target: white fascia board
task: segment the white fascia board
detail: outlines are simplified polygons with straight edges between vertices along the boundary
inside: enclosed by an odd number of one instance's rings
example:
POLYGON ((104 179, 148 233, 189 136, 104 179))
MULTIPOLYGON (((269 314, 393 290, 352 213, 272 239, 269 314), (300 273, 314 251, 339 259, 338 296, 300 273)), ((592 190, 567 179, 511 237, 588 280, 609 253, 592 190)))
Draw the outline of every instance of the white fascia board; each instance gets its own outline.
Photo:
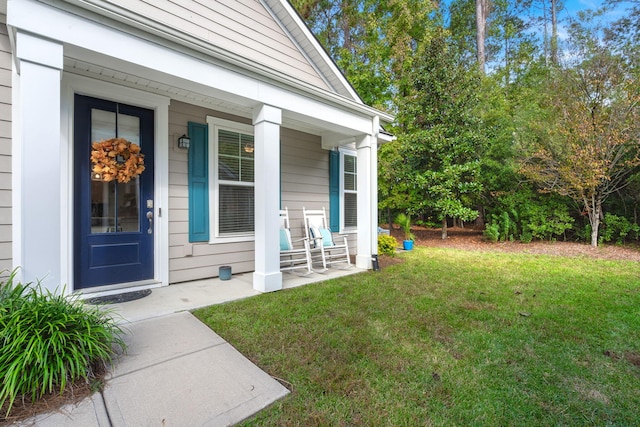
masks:
POLYGON ((378 142, 379 144, 391 142, 397 139, 398 138, 394 135, 389 134, 387 133, 379 132, 378 135, 378 142))

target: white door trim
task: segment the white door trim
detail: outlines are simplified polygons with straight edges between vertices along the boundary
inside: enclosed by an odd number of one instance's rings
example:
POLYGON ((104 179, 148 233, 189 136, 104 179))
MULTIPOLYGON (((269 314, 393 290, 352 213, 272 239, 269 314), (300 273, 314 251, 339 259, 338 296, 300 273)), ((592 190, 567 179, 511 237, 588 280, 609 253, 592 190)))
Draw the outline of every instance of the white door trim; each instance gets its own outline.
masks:
POLYGON ((68 202, 62 207, 68 211, 62 217, 60 226, 61 236, 60 254, 66 254, 66 260, 63 264, 61 274, 61 282, 69 285, 65 292, 74 292, 73 273, 74 246, 73 241, 73 196, 74 192, 73 171, 73 142, 74 94, 81 94, 111 101, 125 103, 154 110, 155 154, 155 176, 154 191, 155 195, 154 218, 154 284, 169 285, 169 223, 168 219, 169 205, 168 183, 169 175, 169 156, 168 123, 170 98, 126 87, 64 72, 62 77, 61 102, 61 135, 63 151, 61 162, 62 179, 61 186, 62 199, 68 202))

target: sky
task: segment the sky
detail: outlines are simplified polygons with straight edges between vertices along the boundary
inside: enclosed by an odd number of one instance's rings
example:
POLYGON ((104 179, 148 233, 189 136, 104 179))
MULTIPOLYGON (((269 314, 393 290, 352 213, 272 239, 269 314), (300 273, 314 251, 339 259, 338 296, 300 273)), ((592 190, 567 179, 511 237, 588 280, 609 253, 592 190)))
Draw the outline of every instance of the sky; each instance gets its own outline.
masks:
MULTIPOLYGON (((563 3, 565 8, 559 14, 559 19, 576 18, 579 11, 593 10, 601 8, 605 5, 605 1, 593 0, 565 0, 563 3)), ((606 21, 613 21, 618 19, 624 15, 626 9, 632 2, 621 2, 615 8, 607 12, 602 18, 606 21)))
MULTIPOLYGON (((567 38, 567 33, 565 29, 571 19, 576 19, 580 11, 595 10, 603 7, 606 2, 599 0, 565 0, 563 10, 561 10, 558 17, 559 19, 558 34, 561 41, 567 38)), ((602 23, 612 22, 617 20, 624 16, 625 12, 632 3, 627 1, 622 1, 614 7, 605 12, 601 19, 602 23)))
MULTIPOLYGON (((557 0, 562 6, 558 13, 558 18, 561 25, 567 21, 577 18, 579 11, 595 10, 601 8, 606 4, 606 0, 557 0)), ((633 3, 637 4, 639 0, 633 0, 631 1, 621 1, 611 10, 605 13, 603 17, 605 21, 613 21, 618 19, 624 15, 626 9, 633 3)), ((541 7, 535 5, 544 2, 548 7, 550 0, 534 0, 534 4, 528 13, 531 15, 542 14, 541 7)), ((452 0, 443 0, 442 3, 448 5, 452 0)), ((508 0, 511 2, 520 0, 508 0)))

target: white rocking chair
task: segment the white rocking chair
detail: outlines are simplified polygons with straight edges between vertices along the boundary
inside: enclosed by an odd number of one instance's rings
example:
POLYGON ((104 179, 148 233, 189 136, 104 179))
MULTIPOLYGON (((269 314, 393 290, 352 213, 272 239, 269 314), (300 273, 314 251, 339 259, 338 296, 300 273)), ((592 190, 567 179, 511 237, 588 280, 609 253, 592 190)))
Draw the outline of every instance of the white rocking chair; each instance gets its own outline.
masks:
POLYGON ((351 266, 350 258, 347 240, 347 236, 342 236, 342 242, 338 243, 334 241, 332 232, 328 226, 324 207, 320 210, 309 210, 303 207, 303 214, 306 234, 311 248, 312 262, 321 263, 324 269, 335 264, 344 264, 347 268, 351 266))
POLYGON ((295 242, 303 242, 303 248, 294 248, 293 244, 294 242, 291 237, 288 211, 288 207, 280 211, 280 271, 307 270, 304 274, 308 274, 312 273, 312 266, 310 246, 308 238, 296 239, 295 242))

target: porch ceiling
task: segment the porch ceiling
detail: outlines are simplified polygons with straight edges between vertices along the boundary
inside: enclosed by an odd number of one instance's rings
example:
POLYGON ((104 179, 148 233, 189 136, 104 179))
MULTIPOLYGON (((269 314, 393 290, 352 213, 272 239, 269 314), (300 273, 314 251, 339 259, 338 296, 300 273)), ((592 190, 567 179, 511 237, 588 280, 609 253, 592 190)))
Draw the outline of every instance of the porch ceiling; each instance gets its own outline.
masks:
MULTIPOLYGON (((168 97, 175 100, 200 106, 250 119, 252 118, 255 102, 244 104, 213 96, 207 95, 197 91, 187 89, 171 84, 142 76, 144 72, 137 73, 125 72, 112 68, 65 56, 64 63, 64 70, 70 73, 92 78, 168 97)), ((335 126, 329 123, 313 123, 310 119, 292 111, 284 110, 282 126, 316 135, 336 134, 335 126), (333 129, 330 133, 328 129, 333 129)), ((356 134, 344 134, 345 138, 356 134)))
POLYGON ((240 116, 250 118, 252 117, 252 108, 218 98, 204 95, 199 93, 145 78, 140 76, 93 64, 76 59, 66 57, 64 60, 64 70, 68 72, 117 84, 169 97, 173 99, 209 108, 220 111, 227 112, 240 116))

